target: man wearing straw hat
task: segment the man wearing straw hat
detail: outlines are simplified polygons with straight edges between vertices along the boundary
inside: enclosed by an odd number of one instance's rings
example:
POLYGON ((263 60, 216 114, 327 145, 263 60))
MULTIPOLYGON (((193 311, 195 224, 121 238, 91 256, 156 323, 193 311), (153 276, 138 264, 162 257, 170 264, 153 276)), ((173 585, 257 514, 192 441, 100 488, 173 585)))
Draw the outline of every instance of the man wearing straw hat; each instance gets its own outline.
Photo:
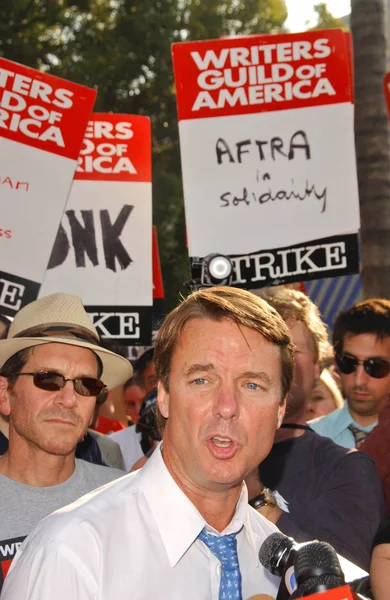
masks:
POLYGON ((84 436, 93 416, 97 395, 104 390, 113 388, 125 382, 131 374, 131 365, 126 359, 100 346, 97 333, 79 298, 68 294, 57 293, 40 299, 22 308, 15 317, 6 339, 0 340, 0 413, 9 417, 9 449, 0 459, 0 487, 1 501, 0 524, 0 585, 21 542, 40 520, 52 512, 94 489, 123 475, 121 471, 75 459, 75 447, 84 436))

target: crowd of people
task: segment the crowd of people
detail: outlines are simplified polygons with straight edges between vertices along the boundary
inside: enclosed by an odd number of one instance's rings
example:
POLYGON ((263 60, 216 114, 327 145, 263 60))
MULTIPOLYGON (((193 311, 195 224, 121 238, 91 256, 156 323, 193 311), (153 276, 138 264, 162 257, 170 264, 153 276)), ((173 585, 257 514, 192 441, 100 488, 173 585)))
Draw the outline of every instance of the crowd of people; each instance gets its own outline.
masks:
POLYGON ((254 293, 222 285, 192 293, 163 320, 155 345, 131 364, 123 347, 102 342, 78 297, 60 293, 41 298, 22 308, 11 322, 5 317, 0 320, 0 481, 2 504, 0 523, 0 587, 4 600, 46 600, 51 599, 98 600, 134 598, 247 599, 261 593, 275 599, 280 581, 259 563, 258 550, 268 535, 279 530, 299 543, 315 539, 330 543, 338 554, 370 573, 374 600, 389 598, 390 546, 390 300, 368 298, 337 315, 331 344, 317 308, 306 294, 289 287, 271 288, 254 293))

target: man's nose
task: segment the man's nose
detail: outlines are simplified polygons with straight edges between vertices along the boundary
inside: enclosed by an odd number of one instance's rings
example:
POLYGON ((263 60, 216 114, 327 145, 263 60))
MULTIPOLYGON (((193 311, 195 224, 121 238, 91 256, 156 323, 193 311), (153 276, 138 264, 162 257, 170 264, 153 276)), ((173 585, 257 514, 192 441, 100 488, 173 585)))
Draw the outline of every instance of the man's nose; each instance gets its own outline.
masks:
POLYGON ((369 375, 366 372, 363 364, 359 364, 356 369, 355 374, 355 384, 358 386, 366 385, 369 379, 369 375))
POLYGON ((215 411, 218 416, 224 419, 229 419, 239 416, 239 410, 238 393, 233 385, 227 385, 222 387, 218 390, 217 395, 215 406, 215 411))
POLYGON ((61 404, 67 407, 72 407, 76 405, 78 401, 77 394, 74 387, 74 382, 70 380, 67 380, 63 388, 57 392, 56 398, 56 402, 61 404))

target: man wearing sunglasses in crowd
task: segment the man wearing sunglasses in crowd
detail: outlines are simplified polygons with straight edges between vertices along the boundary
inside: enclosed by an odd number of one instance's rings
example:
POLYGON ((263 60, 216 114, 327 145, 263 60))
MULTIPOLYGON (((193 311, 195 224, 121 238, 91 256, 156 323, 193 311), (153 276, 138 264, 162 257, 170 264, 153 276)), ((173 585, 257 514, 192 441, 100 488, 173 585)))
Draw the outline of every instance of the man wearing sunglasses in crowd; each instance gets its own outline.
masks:
POLYGON ((347 448, 359 448, 369 434, 377 426, 379 413, 385 408, 389 400, 390 388, 390 301, 383 299, 370 299, 359 303, 338 315, 335 322, 333 340, 336 364, 341 377, 346 401, 344 407, 310 422, 311 428, 322 436, 328 437, 338 444, 347 448))
POLYGON ((6 339, 0 340, 0 413, 9 417, 9 449, 0 459, 0 489, 2 509, 0 513, 0 589, 11 562, 23 540, 42 518, 91 491, 123 475, 122 471, 94 464, 75 458, 76 445, 82 440, 93 417, 97 395, 124 383, 131 376, 131 366, 128 360, 102 347, 95 329, 79 298, 68 294, 53 294, 30 303, 18 312, 11 325, 6 339))

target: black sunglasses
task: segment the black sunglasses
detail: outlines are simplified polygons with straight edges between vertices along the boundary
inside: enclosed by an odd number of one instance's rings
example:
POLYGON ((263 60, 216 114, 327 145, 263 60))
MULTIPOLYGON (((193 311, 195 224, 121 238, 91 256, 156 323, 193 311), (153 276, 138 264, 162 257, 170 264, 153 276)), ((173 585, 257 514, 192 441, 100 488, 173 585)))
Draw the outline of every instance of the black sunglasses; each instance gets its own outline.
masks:
POLYGON ((33 376, 34 385, 38 388, 47 391, 58 391, 63 389, 67 381, 72 381, 76 392, 82 396, 98 396, 106 387, 102 381, 96 378, 88 377, 82 377, 74 379, 68 378, 54 371, 39 371, 35 372, 24 372, 11 374, 11 377, 26 375, 33 376))
POLYGON ((386 377, 390 372, 390 364, 387 360, 377 357, 370 358, 363 360, 359 360, 355 357, 343 354, 335 356, 335 361, 342 374, 351 374, 357 369, 358 365, 363 365, 365 372, 371 377, 380 379, 386 377))

